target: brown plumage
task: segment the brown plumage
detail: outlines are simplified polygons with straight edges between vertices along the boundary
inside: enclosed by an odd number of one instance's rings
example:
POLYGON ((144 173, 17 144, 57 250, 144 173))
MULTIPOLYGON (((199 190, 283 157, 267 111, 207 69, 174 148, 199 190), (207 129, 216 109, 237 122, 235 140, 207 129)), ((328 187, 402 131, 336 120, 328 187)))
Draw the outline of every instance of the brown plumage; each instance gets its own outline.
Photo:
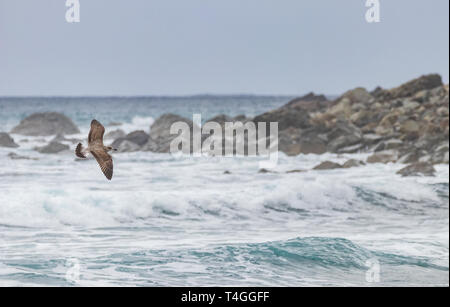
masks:
POLYGON ((111 155, 108 154, 109 151, 116 150, 111 147, 104 146, 103 142, 103 138, 105 131, 105 129, 101 123, 94 119, 91 123, 91 128, 88 137, 88 148, 84 149, 81 143, 77 145, 75 152, 77 157, 85 159, 89 153, 92 154, 99 164, 102 171, 108 180, 111 180, 113 175, 113 161, 111 155))

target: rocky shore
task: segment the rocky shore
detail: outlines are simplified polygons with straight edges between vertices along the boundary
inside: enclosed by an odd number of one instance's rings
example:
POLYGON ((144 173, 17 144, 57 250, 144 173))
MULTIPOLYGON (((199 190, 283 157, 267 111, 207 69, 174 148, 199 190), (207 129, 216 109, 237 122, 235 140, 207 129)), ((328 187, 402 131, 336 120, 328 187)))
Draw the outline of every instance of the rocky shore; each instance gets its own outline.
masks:
MULTIPOLYGON (((280 108, 251 118, 240 116, 233 118, 226 115, 217 116, 211 120, 222 125, 226 122, 245 122, 264 123, 279 122, 279 150, 290 156, 302 154, 322 154, 327 152, 339 154, 362 153, 371 153, 370 157, 365 161, 350 160, 343 165, 330 162, 323 163, 314 169, 318 170, 357 167, 370 163, 398 163, 407 164, 409 168, 400 173, 405 176, 421 174, 426 175, 433 175, 433 164, 449 164, 449 86, 443 84, 442 79, 439 75, 433 74, 418 78, 392 89, 377 88, 370 92, 363 88, 358 88, 351 90, 334 100, 329 100, 323 95, 310 94, 293 100, 280 108)), ((109 131, 104 139, 122 152, 144 151, 168 154, 171 142, 177 135, 170 135, 170 127, 175 122, 184 121, 192 130, 195 125, 192 121, 173 114, 165 114, 156 120, 147 131, 135 131, 127 134, 117 126, 116 130, 109 131)), ((68 139, 64 136, 81 132, 71 120, 62 114, 54 113, 36 113, 24 119, 19 125, 12 129, 11 134, 31 136, 57 136, 47 145, 35 149, 42 153, 50 154, 68 150, 68 146, 62 142, 76 143, 77 139, 68 139)), ((18 148, 11 136, 4 132, 0 134, 0 147, 18 148)), ((222 136, 222 142, 226 141, 222 136)))

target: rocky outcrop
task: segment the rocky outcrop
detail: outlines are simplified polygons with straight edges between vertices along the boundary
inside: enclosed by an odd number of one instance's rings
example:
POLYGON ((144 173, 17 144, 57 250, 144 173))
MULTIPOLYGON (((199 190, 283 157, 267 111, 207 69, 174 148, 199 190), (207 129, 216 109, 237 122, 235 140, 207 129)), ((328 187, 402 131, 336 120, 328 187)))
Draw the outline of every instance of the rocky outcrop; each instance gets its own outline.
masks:
MULTIPOLYGON (((333 101, 328 100, 325 96, 312 93, 289 102, 284 106, 251 119, 244 116, 232 117, 225 115, 219 115, 209 120, 218 123, 223 128, 226 122, 267 123, 267 136, 269 136, 269 122, 278 122, 279 134, 278 149, 291 157, 301 154, 321 154, 328 152, 340 154, 361 153, 372 153, 366 163, 408 163, 425 162, 433 164, 448 163, 449 159, 448 139, 449 135, 449 86, 443 86, 440 75, 427 75, 411 81, 392 89, 378 88, 371 92, 363 88, 356 88, 345 93, 333 101)), ((134 132, 129 135, 114 134, 115 141, 112 145, 122 151, 148 151, 162 153, 169 153, 171 141, 180 135, 170 135, 170 128, 174 122, 185 122, 191 131, 191 153, 192 151, 192 131, 194 126, 192 121, 173 114, 165 114, 156 120, 152 126, 149 135, 142 131, 134 132)), ((350 168, 365 165, 362 161, 351 160, 340 167, 350 168)), ((212 137, 213 142, 222 142, 222 145, 228 144, 235 139, 227 139, 223 136, 212 137)), ((253 135, 246 134, 244 140, 245 148, 253 135)), ((337 165, 325 164, 317 168, 338 167, 337 165)), ((202 135, 202 142, 209 139, 209 135, 202 135)))
POLYGON ((279 150, 285 153, 290 156, 295 156, 301 154, 322 154, 327 151, 327 147, 326 136, 319 133, 315 130, 303 130, 292 127, 279 132, 279 150))
POLYGON ((434 89, 443 85, 441 76, 437 74, 430 74, 418 78, 408 82, 396 88, 390 90, 384 91, 379 91, 378 97, 384 100, 388 100, 413 96, 420 93, 421 97, 425 97, 426 93, 421 91, 424 91, 434 89))
POLYGON ((17 134, 31 136, 45 136, 61 134, 64 135, 76 134, 80 132, 76 125, 66 116, 62 114, 53 112, 49 112, 45 113, 36 113, 29 116, 22 120, 19 125, 13 128, 11 132, 17 134))
POLYGON ((296 109, 303 110, 307 112, 315 112, 327 107, 329 102, 327 98, 323 95, 315 95, 314 93, 310 93, 302 97, 298 98, 297 98, 289 102, 288 103, 285 107, 286 108, 296 109))
POLYGON ((252 120, 256 123, 266 123, 266 127, 270 128, 269 127, 271 122, 278 122, 279 132, 289 128, 296 128, 305 129, 311 127, 310 118, 308 113, 300 109, 286 108, 284 107, 279 109, 257 116, 252 120))
POLYGON ((329 105, 329 102, 325 96, 321 95, 316 95, 311 93, 307 95, 293 100, 284 106, 278 109, 256 116, 253 120, 256 124, 261 122, 266 123, 267 127, 269 126, 270 122, 278 122, 280 132, 286 129, 293 128, 306 129, 311 127, 311 118, 310 113, 319 111, 325 108, 329 105))
POLYGON ((194 123, 190 120, 174 114, 164 114, 155 121, 150 128, 150 138, 144 146, 147 149, 151 148, 153 152, 164 153, 170 152, 170 145, 173 140, 179 136, 180 136, 181 132, 177 134, 171 134, 170 131, 171 126, 175 123, 178 122, 186 123, 190 130, 190 135, 191 147, 190 152, 192 152, 192 135, 194 123))
POLYGON ((119 152, 136 152, 141 150, 141 147, 137 144, 133 142, 129 141, 125 139, 125 140, 120 141, 119 145, 113 146, 119 152))
POLYGON ((448 86, 443 86, 441 77, 437 75, 427 75, 411 81, 391 90, 384 90, 379 88, 371 93, 360 87, 347 92, 338 98, 308 112, 304 110, 298 115, 287 107, 262 115, 272 120, 279 120, 280 136, 279 149, 289 155, 295 155, 303 153, 323 153, 324 151, 336 153, 378 152, 393 151, 395 158, 390 154, 375 155, 369 159, 370 163, 385 163, 398 161, 404 163, 427 161, 434 164, 441 163, 448 163, 448 151, 444 151, 449 135, 449 93, 448 86))
MULTIPOLYGON (((343 151, 344 148, 347 148, 356 144, 361 144, 362 147, 363 134, 360 129, 348 122, 342 121, 338 121, 331 131, 327 134, 329 142, 328 143, 328 151, 332 152, 343 153, 343 152, 348 153, 348 149, 343 151)), ((352 151, 356 152, 357 150, 352 151)))
POLYGON ((19 145, 15 143, 14 139, 8 134, 3 132, 0 132, 0 147, 16 148, 20 146, 19 145))
POLYGON ((105 134, 104 139, 111 139, 115 140, 116 139, 123 138, 127 135, 126 134, 123 130, 119 129, 118 129, 111 131, 105 134))
POLYGON ((431 163, 423 162, 418 162, 410 165, 404 168, 397 172, 397 174, 404 176, 402 177, 417 176, 434 176, 436 172, 436 171, 432 164, 431 163))
MULTIPOLYGON (((120 152, 146 151, 160 153, 170 153, 170 144, 181 133, 175 134, 171 134, 170 129, 173 124, 177 122, 182 122, 187 124, 190 130, 191 151, 192 153, 192 137, 193 123, 189 120, 174 114, 164 114, 156 120, 150 128, 150 134, 148 134, 144 131, 135 131, 123 136, 123 135, 115 139, 111 146, 115 148, 120 152)), ((113 134, 121 135, 120 129, 113 134)))
POLYGON ((120 152, 126 152, 139 151, 143 145, 144 146, 147 143, 150 137, 148 134, 141 130, 139 131, 135 131, 130 133, 123 137, 121 137, 117 139, 113 142, 111 146, 116 149, 120 152))
POLYGON ((312 169, 316 170, 327 170, 340 169, 343 167, 340 164, 329 161, 326 161, 321 163, 312 169))
POLYGON ((62 152, 68 150, 70 150, 70 147, 67 145, 61 143, 55 142, 51 142, 47 145, 42 147, 36 147, 35 150, 43 154, 54 154, 62 152))

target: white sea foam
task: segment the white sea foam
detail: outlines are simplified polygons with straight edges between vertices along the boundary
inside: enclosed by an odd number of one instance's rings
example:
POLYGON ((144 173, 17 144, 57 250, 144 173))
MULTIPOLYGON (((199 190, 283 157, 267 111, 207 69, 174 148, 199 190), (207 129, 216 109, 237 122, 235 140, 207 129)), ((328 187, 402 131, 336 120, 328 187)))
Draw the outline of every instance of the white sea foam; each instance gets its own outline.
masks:
MULTIPOLYGON (((310 170, 322 161, 329 160, 341 163, 350 158, 365 159, 368 155, 304 155, 288 157, 281 153, 276 173, 259 174, 257 158, 191 157, 149 153, 127 153, 114 155, 114 179, 110 182, 106 180, 94 160, 75 161, 72 151, 56 155, 43 155, 34 151, 33 147, 47 143, 52 137, 31 138, 18 149, 0 148, 0 226, 3 230, 5 260, 21 256, 21 245, 30 248, 41 258, 51 257, 55 259, 80 258, 95 267, 96 258, 108 254, 111 258, 105 262, 114 261, 114 254, 120 252, 127 254, 144 250, 166 250, 185 248, 204 249, 213 244, 225 245, 257 243, 303 237, 345 238, 371 250, 413 257, 424 257, 436 265, 448 268, 448 234, 449 228, 448 193, 448 165, 437 165, 437 177, 402 178, 395 173, 404 165, 392 164, 371 164, 360 168, 317 171, 310 170), (12 160, 6 156, 11 151, 40 160, 12 160), (287 170, 308 170, 302 173, 286 174, 287 170), (86 253, 93 259, 84 259, 86 253)), ((109 265, 102 269, 84 272, 84 285, 114 284, 130 275, 112 269, 109 265)), ((185 262, 174 260, 157 268, 189 275, 185 262)), ((47 283, 52 284, 52 276, 62 275, 64 268, 49 270, 47 283)), ((0 266, 0 275, 15 275, 10 266, 0 266)), ((149 120, 140 118, 129 125, 134 130, 149 120)), ((205 264, 192 262, 200 275, 205 264)), ((272 285, 269 281, 258 278, 262 285, 272 285)), ((223 279, 223 283, 237 285, 233 280, 223 279)), ((292 277, 284 275, 285 283, 292 282, 292 277)), ((155 284, 164 284, 164 280, 152 279, 155 284)), ((134 284, 142 284, 145 279, 137 279, 134 284)), ((240 262, 247 263, 243 255, 240 262)), ((15 136, 19 141, 26 137, 15 136)))
MULTIPOLYGON (((119 126, 119 128, 123 130, 127 133, 129 133, 138 130, 142 130, 147 132, 148 133, 150 129, 150 127, 154 122, 154 118, 152 117, 148 117, 134 116, 130 124, 126 122, 119 126)), ((114 129, 114 127, 109 127, 110 129, 114 129)))

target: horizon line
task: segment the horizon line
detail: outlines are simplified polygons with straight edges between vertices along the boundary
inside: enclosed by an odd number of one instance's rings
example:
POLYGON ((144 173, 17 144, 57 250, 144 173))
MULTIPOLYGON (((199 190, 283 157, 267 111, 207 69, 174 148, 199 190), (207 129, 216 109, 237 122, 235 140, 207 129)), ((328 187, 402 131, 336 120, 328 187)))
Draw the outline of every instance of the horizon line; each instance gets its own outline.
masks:
MULTIPOLYGON (((57 98, 167 98, 171 99, 182 98, 192 98, 215 97, 255 97, 268 97, 266 98, 275 97, 284 97, 288 98, 297 97, 302 97, 308 94, 241 94, 213 94, 208 93, 204 94, 178 95, 109 95, 45 95, 0 95, 0 99, 11 98, 48 98, 52 99, 57 98)), ((338 95, 333 95, 323 94, 327 97, 334 97, 338 95)))

